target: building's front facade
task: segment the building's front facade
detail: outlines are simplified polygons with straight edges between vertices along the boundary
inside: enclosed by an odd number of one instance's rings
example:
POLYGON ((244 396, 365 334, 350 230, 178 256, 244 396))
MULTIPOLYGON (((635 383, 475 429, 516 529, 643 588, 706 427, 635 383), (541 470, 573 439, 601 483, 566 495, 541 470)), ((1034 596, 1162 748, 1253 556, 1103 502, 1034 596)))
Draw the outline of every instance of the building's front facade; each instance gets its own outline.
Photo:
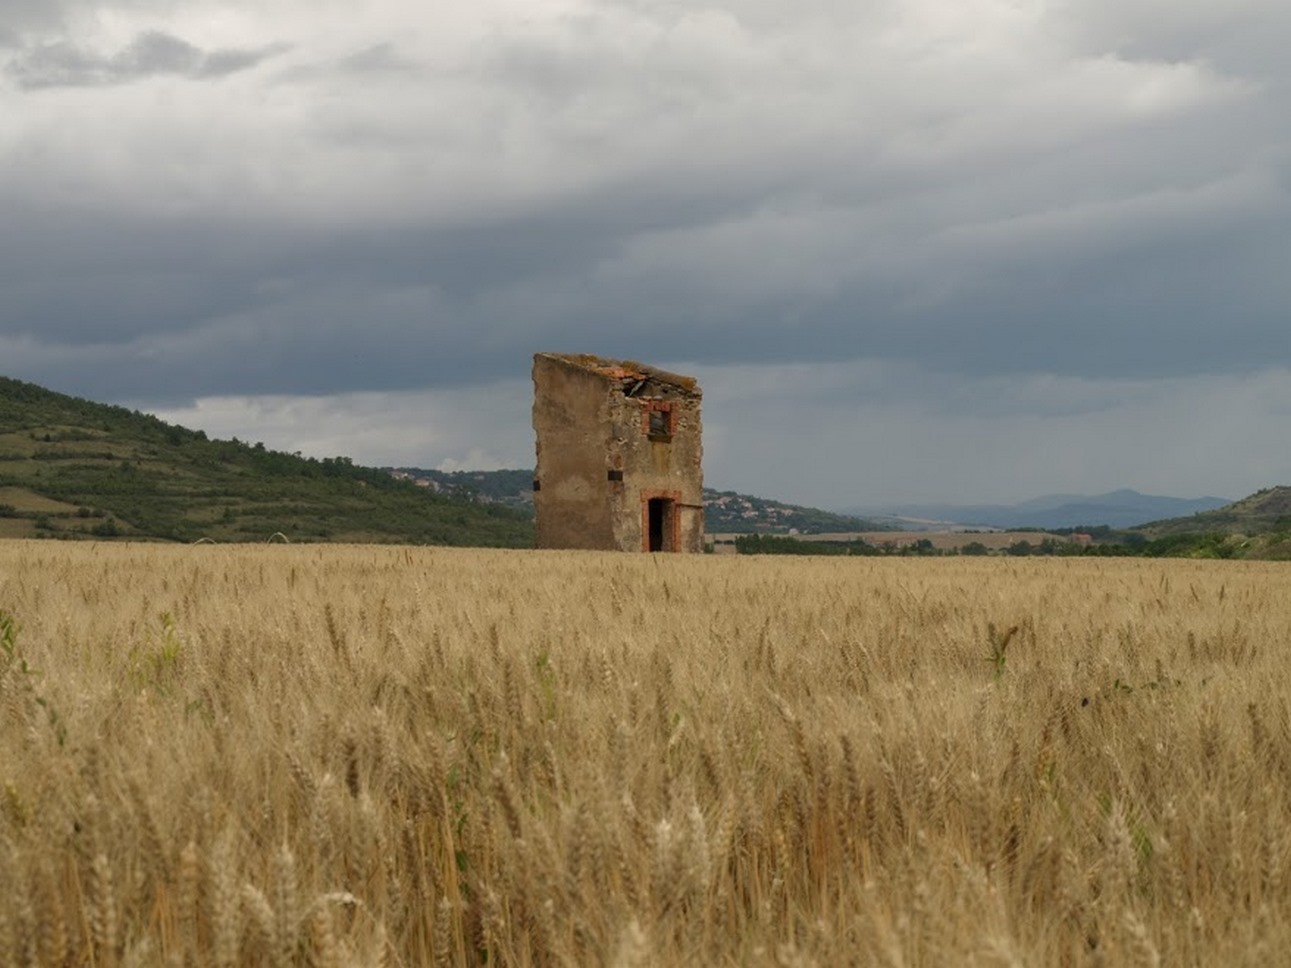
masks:
POLYGON ((535 387, 533 422, 537 440, 537 471, 534 483, 537 547, 634 551, 695 552, 703 551, 702 447, 700 411, 701 393, 695 380, 638 363, 578 354, 539 353, 534 356, 533 376, 535 387))

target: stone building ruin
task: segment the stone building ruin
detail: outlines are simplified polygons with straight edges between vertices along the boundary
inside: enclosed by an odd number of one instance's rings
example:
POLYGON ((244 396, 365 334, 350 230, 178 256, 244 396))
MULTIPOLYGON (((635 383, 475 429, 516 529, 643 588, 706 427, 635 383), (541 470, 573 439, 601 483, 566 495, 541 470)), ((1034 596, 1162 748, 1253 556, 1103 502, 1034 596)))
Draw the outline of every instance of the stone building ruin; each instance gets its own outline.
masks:
POLYGON ((534 484, 537 547, 547 549, 583 549, 646 552, 702 552, 704 537, 700 390, 695 379, 634 362, 580 354, 537 353, 533 365, 534 395, 533 418, 537 450, 537 468, 534 484))

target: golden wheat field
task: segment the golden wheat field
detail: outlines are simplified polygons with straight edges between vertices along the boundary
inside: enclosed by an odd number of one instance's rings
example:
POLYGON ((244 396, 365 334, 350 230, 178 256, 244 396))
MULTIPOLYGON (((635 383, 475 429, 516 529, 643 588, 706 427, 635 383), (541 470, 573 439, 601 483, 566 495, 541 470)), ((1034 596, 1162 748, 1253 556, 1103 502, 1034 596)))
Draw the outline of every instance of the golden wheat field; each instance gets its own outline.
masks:
POLYGON ((353 547, 187 547, 4 542, 0 552, 0 960, 11 965, 609 965, 1269 965, 1291 952, 1291 600, 1284 566, 1237 562, 975 559, 764 559, 353 547))

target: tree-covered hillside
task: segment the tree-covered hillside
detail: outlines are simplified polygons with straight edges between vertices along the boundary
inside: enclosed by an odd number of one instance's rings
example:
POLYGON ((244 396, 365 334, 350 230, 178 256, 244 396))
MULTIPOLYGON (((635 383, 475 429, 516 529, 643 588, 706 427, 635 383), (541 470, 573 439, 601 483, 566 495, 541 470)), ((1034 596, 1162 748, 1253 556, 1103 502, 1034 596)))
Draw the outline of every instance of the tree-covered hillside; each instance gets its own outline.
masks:
POLYGON ((1255 534, 1291 530, 1291 487, 1278 486, 1263 489, 1247 497, 1217 509, 1204 511, 1188 516, 1152 522, 1141 526, 1138 530, 1155 537, 1202 531, 1227 534, 1255 534))
POLYGON ((262 444, 217 440, 138 412, 63 395, 31 384, 0 377, 0 536, 134 538, 174 540, 263 541, 278 534, 292 541, 373 541, 519 547, 532 545, 532 525, 525 515, 501 506, 482 506, 471 501, 428 492, 377 469, 357 466, 346 456, 320 460, 267 450, 262 444))
POLYGON ((1221 508, 1197 513, 1192 515, 1149 523, 1132 530, 1155 545, 1177 546, 1186 549, 1196 546, 1201 550, 1196 556, 1215 556, 1286 560, 1291 559, 1291 486, 1276 486, 1263 489, 1221 508), (1208 549, 1214 549, 1215 554, 1207 555, 1208 549))
POLYGON ((388 468, 390 473, 442 494, 453 496, 484 504, 495 503, 514 508, 529 516, 533 515, 532 484, 535 473, 531 470, 451 471, 431 470, 413 467, 388 468))

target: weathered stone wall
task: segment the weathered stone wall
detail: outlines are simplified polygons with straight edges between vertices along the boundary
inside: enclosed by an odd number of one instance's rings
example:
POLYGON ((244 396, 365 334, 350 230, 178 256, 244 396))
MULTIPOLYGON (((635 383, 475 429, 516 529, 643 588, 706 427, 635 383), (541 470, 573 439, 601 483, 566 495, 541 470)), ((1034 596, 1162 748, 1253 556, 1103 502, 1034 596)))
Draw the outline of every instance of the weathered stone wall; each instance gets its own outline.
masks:
POLYGON ((558 548, 615 550, 606 482, 606 432, 609 398, 608 386, 604 378, 540 354, 535 357, 533 375, 535 386, 533 420, 537 441, 537 489, 534 493, 537 548, 558 548))
POLYGON ((611 466, 623 470, 623 481, 612 486, 611 517, 617 547, 631 551, 647 550, 645 503, 651 497, 667 497, 673 501, 673 512, 677 517, 674 550, 697 553, 703 550, 702 473, 702 444, 699 400, 692 396, 665 391, 652 398, 629 398, 619 395, 609 403, 612 434, 608 449, 611 466), (652 440, 646 430, 648 408, 653 403, 663 403, 671 409, 672 432, 670 441, 652 440))
POLYGON ((697 553, 703 550, 702 476, 702 433, 699 392, 692 381, 685 386, 653 378, 631 397, 625 393, 624 382, 575 359, 538 353, 534 361, 535 394, 533 420, 537 438, 536 544, 540 548, 567 548, 648 551, 648 500, 661 497, 671 502, 666 545, 671 550, 697 553), (668 433, 651 433, 650 410, 665 411, 668 433))

